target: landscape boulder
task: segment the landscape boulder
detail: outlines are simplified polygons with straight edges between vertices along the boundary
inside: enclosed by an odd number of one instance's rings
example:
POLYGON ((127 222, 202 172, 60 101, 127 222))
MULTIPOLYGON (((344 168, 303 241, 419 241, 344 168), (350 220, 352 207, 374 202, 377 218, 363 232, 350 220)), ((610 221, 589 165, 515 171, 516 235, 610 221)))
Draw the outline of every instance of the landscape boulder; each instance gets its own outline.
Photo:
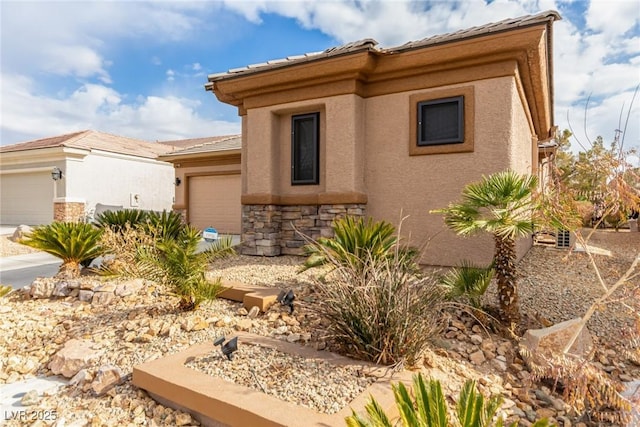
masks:
POLYGON ((124 376, 120 368, 112 365, 106 365, 100 367, 96 374, 94 379, 90 385, 96 396, 101 396, 115 386, 119 384, 123 381, 124 376))
POLYGON ((19 225, 14 232, 10 239, 11 241, 16 242, 17 242, 25 236, 25 234, 31 233, 33 231, 32 227, 31 227, 27 225, 19 225))
POLYGON ((85 340, 71 339, 65 343, 62 349, 57 352, 52 358, 48 366, 51 371, 55 374, 61 374, 67 378, 71 378, 83 368, 87 366, 90 361, 98 358, 102 355, 102 351, 93 349, 94 342, 85 340))

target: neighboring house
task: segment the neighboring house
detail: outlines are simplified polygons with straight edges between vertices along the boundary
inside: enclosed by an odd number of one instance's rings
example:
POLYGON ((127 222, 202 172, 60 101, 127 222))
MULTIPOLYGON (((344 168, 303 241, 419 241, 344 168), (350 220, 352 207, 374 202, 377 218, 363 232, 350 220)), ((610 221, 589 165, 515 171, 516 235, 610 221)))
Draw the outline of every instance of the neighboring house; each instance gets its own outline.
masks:
MULTIPOLYGON (((210 76, 205 87, 221 101, 236 106, 242 119, 242 237, 245 254, 270 255, 300 253, 304 242, 296 230, 314 237, 331 234, 331 220, 345 214, 370 216, 398 224, 403 216, 402 231, 417 246, 429 243, 421 262, 434 265, 453 265, 462 258, 488 263, 491 258, 491 238, 461 239, 445 228, 442 217, 428 212, 459 199, 463 186, 486 175, 509 168, 521 173, 537 174, 539 160, 547 157, 539 153, 538 142, 554 137, 553 104, 552 26, 561 17, 553 10, 412 42, 393 48, 380 48, 374 40, 364 40, 328 50, 249 66, 210 76)), ((523 239, 518 248, 520 256, 529 248, 531 239, 523 239)))
POLYGON ((164 141, 160 143, 182 148, 159 157, 159 159, 173 164, 175 168, 175 201, 173 209, 182 214, 186 222, 201 230, 212 227, 220 233, 240 234, 241 230, 241 135, 231 135, 173 141, 164 141))
POLYGON ((175 147, 89 130, 0 147, 0 169, 1 201, 0 222, 4 224, 27 224, 31 225, 48 224, 54 220, 74 221, 84 218, 85 214, 94 210, 97 203, 101 204, 148 210, 170 210, 174 195, 174 173, 172 164, 156 160, 158 155, 170 152, 175 147), (53 179, 53 171, 62 173, 53 179))

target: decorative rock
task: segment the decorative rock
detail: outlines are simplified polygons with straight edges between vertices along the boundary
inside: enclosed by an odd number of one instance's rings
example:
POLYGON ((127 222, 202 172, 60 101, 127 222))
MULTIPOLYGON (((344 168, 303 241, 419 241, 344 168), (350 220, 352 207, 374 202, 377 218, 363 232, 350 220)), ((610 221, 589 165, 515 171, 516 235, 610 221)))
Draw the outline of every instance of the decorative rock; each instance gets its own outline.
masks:
POLYGON ((81 301, 86 302, 91 302, 93 298, 94 294, 94 292, 90 290, 80 290, 78 295, 78 299, 81 301))
POLYGON ((469 359, 473 364, 477 365, 481 365, 486 359, 484 353, 480 350, 477 351, 469 355, 469 359))
POLYGON ((483 339, 480 335, 476 334, 474 334, 469 337, 472 343, 478 345, 480 345, 482 342, 483 344, 483 339))
POLYGON ((49 298, 52 294, 55 287, 55 283, 51 279, 41 278, 36 278, 31 284, 29 293, 31 297, 35 299, 42 298, 49 298))
POLYGON ((121 297, 132 295, 137 293, 143 288, 145 283, 143 279, 136 278, 136 279, 131 280, 118 284, 115 289, 114 292, 115 295, 121 297))
MULTIPOLYGON (((533 354, 542 354, 547 356, 560 354, 575 332, 582 324, 581 318, 575 318, 546 328, 531 330, 527 330, 523 337, 522 344, 533 354)), ((578 356, 587 357, 593 345, 593 341, 591 335, 585 326, 568 352, 578 356)))
POLYGON ((499 370, 503 372, 507 370, 507 362, 505 357, 500 355, 491 361, 491 364, 499 370))
POLYGON ((23 224, 18 226, 10 238, 11 241, 16 242, 17 242, 25 236, 25 234, 29 234, 33 231, 32 227, 23 224))
POLYGON ((255 318, 259 315, 260 311, 259 307, 257 306, 252 306, 247 315, 250 319, 254 319, 255 318))
POLYGON ((235 326, 235 329, 239 331, 247 331, 253 326, 253 322, 252 320, 247 318, 248 319, 240 319, 235 326))
POLYGON ((536 417, 537 419, 544 418, 553 418, 556 414, 555 410, 554 410, 550 408, 540 408, 536 410, 536 417))
POLYGON ((298 341, 301 339, 301 335, 300 334, 290 333, 286 338, 287 341, 291 343, 298 341))
POLYGON ((248 315, 248 311, 243 307, 242 307, 237 310, 237 314, 241 316, 246 316, 248 315))
POLYGON ((95 292, 93 296, 91 304, 97 306, 102 306, 109 305, 114 300, 115 296, 112 292, 95 292))
POLYGON ((86 369, 82 369, 79 371, 73 376, 69 382, 69 385, 72 386, 80 385, 84 383, 93 379, 93 377, 90 372, 86 369))
POLYGON ((192 420, 190 414, 181 412, 176 414, 175 419, 175 424, 178 426, 183 426, 192 424, 192 420))
POLYGON ((72 289, 69 288, 68 283, 67 281, 63 280, 62 281, 58 281, 55 285, 53 290, 51 296, 58 297, 65 297, 71 294, 72 289))
POLYGON ((96 374, 95 378, 91 384, 91 387, 96 395, 100 396, 104 394, 113 387, 121 383, 123 378, 123 374, 119 367, 111 365, 107 365, 99 368, 98 372, 96 374))
POLYGON ((94 350, 92 342, 83 340, 71 339, 65 343, 64 347, 53 356, 49 364, 49 369, 55 374, 61 374, 67 378, 71 378, 87 365, 88 362, 101 356, 102 351, 94 350))
POLYGON ((38 390, 31 390, 26 393, 25 393, 21 399, 21 405, 26 406, 30 406, 38 404, 40 401, 40 397, 37 391, 38 390))

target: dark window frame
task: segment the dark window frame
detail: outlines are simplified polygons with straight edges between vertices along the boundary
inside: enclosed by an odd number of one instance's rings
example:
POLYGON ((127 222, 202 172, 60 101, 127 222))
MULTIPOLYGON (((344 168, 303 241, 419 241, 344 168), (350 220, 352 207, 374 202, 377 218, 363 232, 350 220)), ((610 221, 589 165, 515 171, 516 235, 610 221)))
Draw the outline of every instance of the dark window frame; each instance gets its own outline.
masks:
POLYGON ((417 146, 421 147, 451 144, 461 144, 465 142, 465 127, 464 106, 465 100, 463 94, 458 96, 422 101, 417 104, 417 146), (428 107, 435 107, 444 104, 452 104, 456 103, 457 123, 457 131, 455 136, 437 139, 433 138, 429 139, 427 135, 423 135, 423 121, 428 120, 425 116, 428 107))
POLYGON ((291 120, 291 185, 319 185, 320 177, 320 112, 292 115, 291 120), (313 130, 311 145, 313 158, 311 164, 311 173, 312 177, 303 179, 298 176, 303 172, 299 170, 301 166, 297 161, 299 154, 300 147, 299 134, 297 125, 301 122, 311 119, 313 122, 313 130))

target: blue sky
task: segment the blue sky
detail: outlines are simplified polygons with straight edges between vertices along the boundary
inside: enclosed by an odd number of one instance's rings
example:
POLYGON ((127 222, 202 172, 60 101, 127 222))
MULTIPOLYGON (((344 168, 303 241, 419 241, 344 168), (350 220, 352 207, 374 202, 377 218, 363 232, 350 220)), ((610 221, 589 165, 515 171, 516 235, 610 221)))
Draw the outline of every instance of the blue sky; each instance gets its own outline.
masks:
POLYGON ((374 38, 384 47, 399 45, 408 41, 550 9, 558 10, 564 19, 554 25, 555 120, 562 130, 571 125, 582 143, 601 135, 611 142, 615 129, 623 127, 631 105, 624 147, 640 146, 640 94, 633 100, 634 89, 640 82, 640 2, 634 0, 562 1, 558 0, 362 1, 187 1, 132 2, 118 1, 0 1, 1 51, 1 126, 0 143, 4 145, 86 129, 92 129, 149 140, 164 140, 240 133, 240 121, 235 108, 219 103, 213 94, 204 91, 207 75, 246 65, 324 49, 363 38, 374 38), (590 96, 590 102, 585 122, 585 103, 590 96))

